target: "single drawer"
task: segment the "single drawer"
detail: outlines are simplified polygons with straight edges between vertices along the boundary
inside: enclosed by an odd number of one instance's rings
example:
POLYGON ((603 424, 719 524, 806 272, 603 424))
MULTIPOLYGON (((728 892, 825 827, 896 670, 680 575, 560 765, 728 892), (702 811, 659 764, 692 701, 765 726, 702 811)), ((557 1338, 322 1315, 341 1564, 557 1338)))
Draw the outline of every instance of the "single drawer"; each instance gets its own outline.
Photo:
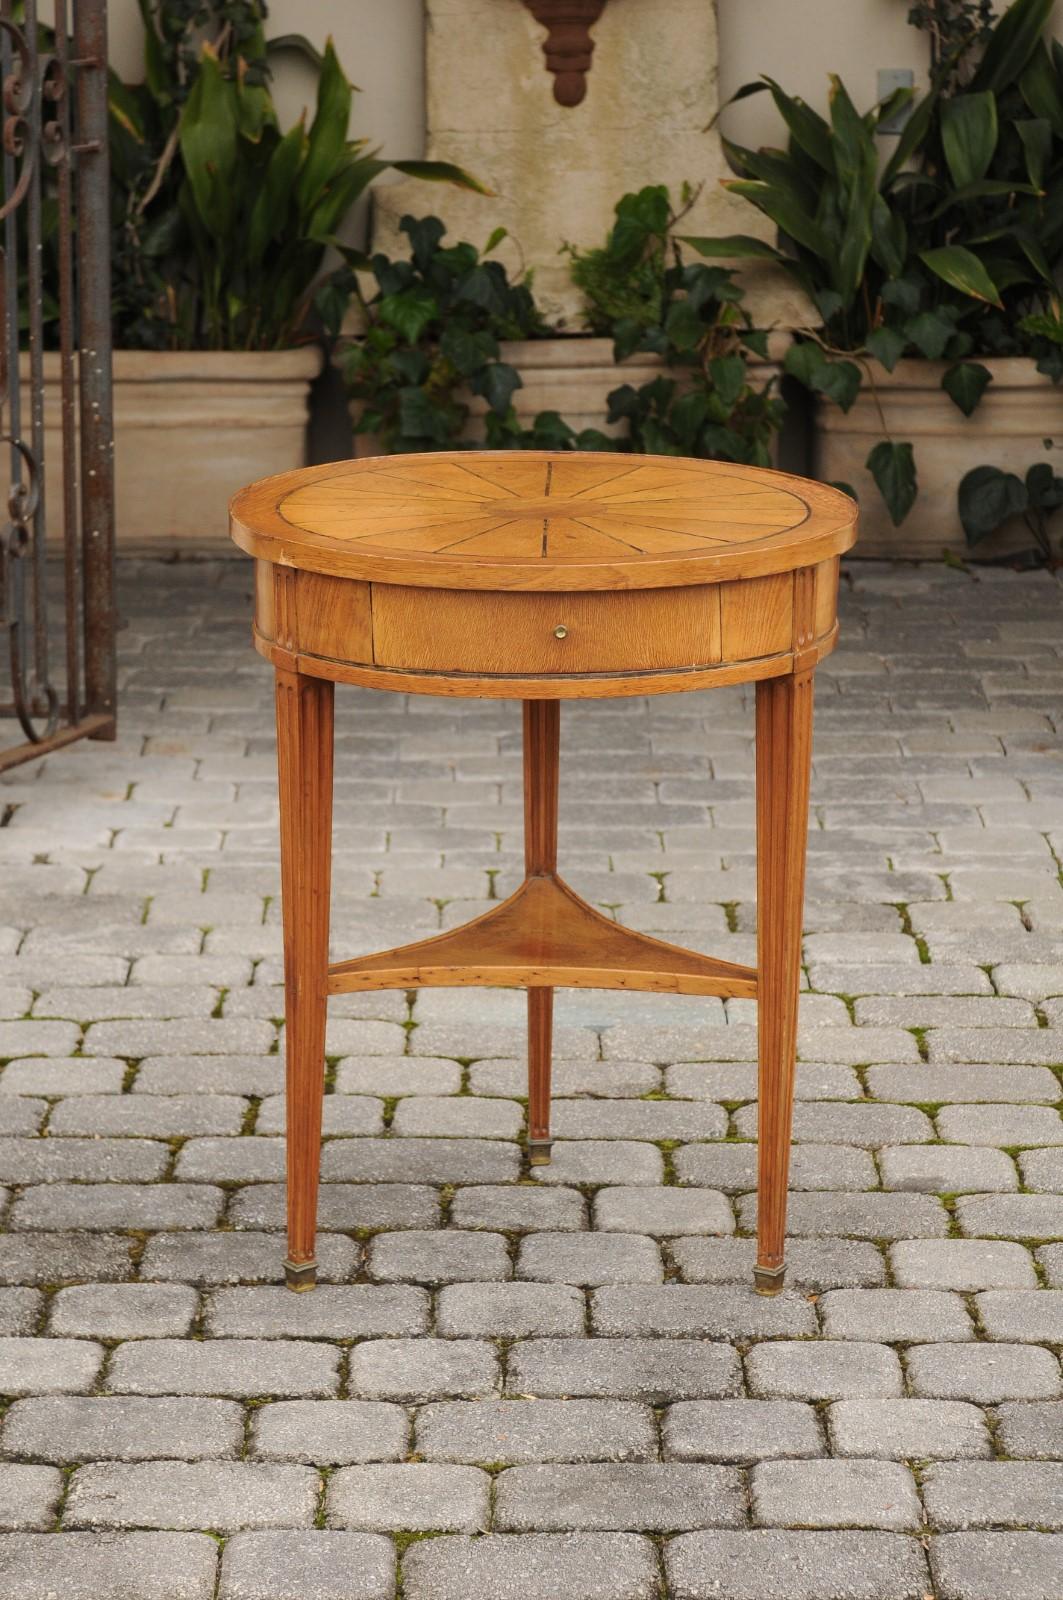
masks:
POLYGON ((442 590, 373 584, 372 591, 373 655, 377 665, 412 670, 461 673, 526 675, 637 671, 715 665, 722 655, 719 586, 578 593, 509 593, 442 590))

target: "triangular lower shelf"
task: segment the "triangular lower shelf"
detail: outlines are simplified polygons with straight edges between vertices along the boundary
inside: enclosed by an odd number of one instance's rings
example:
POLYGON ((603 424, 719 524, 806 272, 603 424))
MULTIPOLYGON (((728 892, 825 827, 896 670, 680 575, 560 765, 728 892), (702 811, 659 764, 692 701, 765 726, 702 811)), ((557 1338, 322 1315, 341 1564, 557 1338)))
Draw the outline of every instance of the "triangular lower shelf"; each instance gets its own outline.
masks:
POLYGON ((529 876, 513 895, 480 917, 456 929, 395 949, 330 965, 327 991, 331 993, 439 986, 562 987, 652 991, 728 997, 755 998, 757 987, 756 969, 687 950, 618 925, 590 906, 557 876, 529 876))

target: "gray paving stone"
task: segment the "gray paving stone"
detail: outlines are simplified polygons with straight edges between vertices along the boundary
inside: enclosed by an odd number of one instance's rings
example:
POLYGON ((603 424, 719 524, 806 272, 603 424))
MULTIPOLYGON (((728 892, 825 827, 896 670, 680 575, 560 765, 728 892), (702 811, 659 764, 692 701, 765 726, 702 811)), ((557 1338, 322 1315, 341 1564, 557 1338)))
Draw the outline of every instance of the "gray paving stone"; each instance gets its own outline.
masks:
POLYGON ((36 1057, 10 1061, 0 1075, 0 1095, 66 1096, 75 1095, 120 1094, 127 1070, 126 1062, 114 1060, 67 1060, 36 1057))
POLYGON ((553 1145, 551 1164, 532 1168, 533 1179, 544 1185, 622 1184, 630 1186, 657 1185, 663 1181, 664 1168, 661 1154, 654 1144, 617 1140, 556 1140, 553 1145))
POLYGON ((547 1338, 526 1340, 512 1347, 508 1357, 507 1390, 515 1395, 554 1398, 570 1396, 628 1398, 653 1404, 740 1395, 742 1388, 741 1364, 731 1345, 703 1340, 616 1338, 610 1340, 547 1338))
POLYGON ((48 1102, 40 1097, 0 1096, 0 1132, 4 1135, 32 1135, 38 1133, 49 1109, 48 1102))
POLYGON ((1050 1106, 992 1104, 980 1105, 945 1105, 937 1114, 937 1125, 942 1138, 967 1145, 1010 1146, 1046 1146, 1063 1144, 1063 1121, 1056 1110, 1050 1106))
MULTIPOLYGON (((665 1069, 665 1082, 668 1093, 673 1097, 725 1101, 752 1101, 757 1095, 757 1067, 755 1062, 682 1062, 665 1069)), ((795 1097, 800 1100, 847 1100, 859 1098, 861 1091, 859 1081, 853 1068, 842 1064, 801 1061, 797 1064, 795 1076, 795 1097)))
MULTIPOLYGON (((383 1127, 383 1104, 381 1100, 364 1096, 332 1094, 325 1095, 323 1105, 323 1132, 325 1136, 366 1137, 381 1134, 383 1127)), ((272 1095, 265 1098, 260 1105, 255 1124, 255 1132, 261 1135, 284 1134, 286 1125, 286 1101, 284 1095, 272 1095)))
POLYGON ((49 1133, 53 1136, 83 1135, 95 1138, 108 1135, 137 1135, 163 1139, 202 1135, 235 1135, 239 1133, 248 1110, 248 1100, 236 1095, 192 1096, 160 1096, 109 1094, 97 1095, 83 1094, 64 1100, 55 1107, 49 1120, 49 1133))
POLYGON ((322 1176, 325 1181, 336 1180, 376 1183, 400 1182, 413 1183, 490 1183, 514 1180, 519 1173, 520 1151, 515 1144, 484 1139, 390 1138, 379 1140, 337 1140, 325 1145, 322 1157, 322 1176))
POLYGON ((1002 1583, 1007 1585, 1008 1600, 1055 1600, 1063 1587, 1063 1542, 1058 1535, 1030 1532, 982 1532, 948 1534, 930 1540, 930 1560, 939 1600, 1001 1600, 1002 1583))
POLYGON ((25 1335, 34 1333, 39 1322, 43 1299, 39 1291, 26 1287, 13 1287, 0 1290, 0 1335, 25 1335))
POLYGON ((813 1406, 799 1402, 750 1399, 681 1401, 668 1407, 662 1425, 663 1453, 666 1459, 690 1461, 713 1461, 745 1463, 774 1459, 819 1457, 824 1454, 823 1435, 813 1406))
POLYGON ((1018 1190, 1018 1178, 1014 1162, 1003 1150, 940 1145, 894 1146, 880 1150, 879 1160, 883 1188, 887 1190, 930 1193, 1001 1192, 1018 1190))
POLYGON ((435 1229, 376 1235, 369 1246, 367 1268, 369 1276, 380 1283, 411 1282, 426 1284, 497 1281, 509 1278, 512 1270, 506 1241, 502 1235, 483 1232, 435 1229))
POLYGON ((921 1340, 968 1340, 974 1336, 971 1319, 959 1294, 931 1290, 854 1288, 831 1290, 820 1298, 819 1307, 824 1333, 827 1338, 890 1342, 921 1340))
POLYGON ((427 1331, 430 1304, 426 1290, 404 1285, 392 1286, 359 1284, 351 1285, 320 1285, 313 1293, 294 1295, 285 1286, 218 1288, 208 1296, 204 1321, 208 1332, 218 1338, 372 1338, 387 1335, 411 1336, 427 1331))
POLYGON ((469 1185, 457 1189, 451 1204, 450 1219, 454 1228, 504 1230, 509 1232, 548 1231, 577 1231, 587 1226, 587 1207, 583 1196, 576 1189, 534 1187, 530 1185, 508 1186, 485 1186, 469 1185))
POLYGON ((436 1301, 436 1331, 444 1337, 502 1338, 523 1340, 535 1335, 550 1336, 580 1335, 584 1332, 586 1313, 584 1297, 578 1288, 564 1284, 508 1283, 450 1283, 440 1289, 436 1301))
POLYGON ((318 1530, 296 1531, 241 1532, 227 1540, 222 1560, 218 1600, 391 1600, 395 1593, 395 1556, 391 1541, 380 1535, 318 1530))
POLYGON ((554 1099, 551 1111, 553 1131, 557 1138, 578 1140, 611 1139, 651 1140, 721 1138, 727 1131, 727 1117, 722 1108, 707 1102, 652 1100, 572 1100, 554 1099))
POLYGON ((983 1412, 977 1406, 959 1401, 908 1399, 858 1399, 837 1401, 828 1408, 828 1426, 833 1453, 841 1457, 899 1460, 942 1459, 967 1459, 989 1456, 993 1451, 983 1412))
POLYGON ((659 1287, 608 1286, 594 1290, 591 1301, 592 1325, 596 1333, 610 1337, 618 1335, 675 1337, 748 1338, 809 1335, 816 1331, 815 1313, 806 1299, 790 1291, 771 1298, 755 1295, 751 1286, 721 1287, 669 1283, 659 1287))
POLYGON ((590 1233, 527 1234, 520 1242, 515 1269, 518 1278, 544 1282, 561 1282, 589 1287, 621 1283, 659 1284, 663 1277, 659 1247, 644 1234, 590 1233))
MULTIPOLYGON (((910 1194, 817 1192, 793 1194, 789 1202, 787 1223, 788 1235, 800 1237, 831 1237, 840 1234, 860 1239, 879 1239, 944 1236, 948 1230, 948 1216, 940 1200, 933 1196, 910 1194)), ((740 1227, 753 1232, 756 1222, 756 1195, 746 1195, 738 1201, 740 1227)))
POLYGON ((71 1180, 134 1182, 161 1178, 169 1163, 170 1152, 166 1145, 158 1141, 114 1139, 0 1139, 0 1182, 24 1185, 71 1180))
POLYGON ((1034 1254, 1044 1270, 1045 1278, 1048 1285, 1053 1288, 1063 1288, 1063 1244, 1048 1244, 1035 1249, 1034 1254))
POLYGON ((666 1551, 666 1569, 674 1600, 925 1600, 928 1584, 925 1555, 915 1538, 887 1532, 757 1530, 688 1533, 671 1540, 666 1551))
POLYGON ((1048 1067, 981 1065, 921 1065, 915 1066, 893 1065, 872 1066, 867 1069, 867 1083, 872 1095, 882 1100, 924 1103, 951 1102, 974 1104, 981 1102, 1053 1102, 1059 1098, 1059 1082, 1048 1067))
POLYGON ((0 1234, 0 1284, 53 1284, 64 1281, 84 1279, 113 1281, 125 1277, 130 1271, 132 1241, 128 1238, 86 1233, 42 1233, 0 1234))
POLYGON ((1015 1194, 1011 1195, 963 1196, 956 1201, 956 1215, 964 1234, 975 1237, 1023 1239, 1063 1238, 1063 1195, 1015 1194))
MULTIPOLYGON (((862 1190, 878 1186, 878 1176, 870 1150, 836 1144, 804 1143, 792 1147, 789 1186, 792 1191, 815 1190, 862 1190)), ((746 1192, 756 1187, 757 1145, 752 1141, 728 1141, 684 1146, 675 1152, 673 1160, 678 1183, 702 1185, 732 1193, 746 1192)))
POLYGON ((336 1075, 335 1092, 339 1095, 403 1096, 424 1094, 435 1096, 457 1094, 461 1086, 462 1070, 457 1062, 441 1058, 405 1058, 398 1060, 375 1057, 346 1057, 339 1062, 336 1075))
POLYGON ((102 1345, 89 1340, 8 1336, 0 1338, 0 1392, 10 1395, 79 1393, 93 1389, 105 1355, 102 1345))
MULTIPOLYGON (((914 1107, 872 1103, 850 1104, 839 1102, 818 1101, 797 1103, 794 1108, 793 1137, 798 1142, 808 1141, 832 1144, 852 1144, 868 1148, 891 1144, 920 1142, 933 1137, 933 1126, 926 1114, 914 1107)), ((735 1126, 742 1137, 756 1138, 758 1126, 757 1106, 742 1106, 735 1114, 735 1126)))
MULTIPOLYGON (((859 1241, 830 1239, 789 1239, 786 1252, 787 1282, 791 1288, 816 1293, 838 1287, 875 1287, 885 1283, 885 1264, 881 1253, 873 1244, 859 1241)), ((683 1279, 692 1283, 751 1283, 756 1256, 756 1241, 752 1239, 721 1239, 687 1238, 672 1241, 670 1250, 683 1279)))
POLYGON ((462 1462, 466 1464, 616 1461, 653 1461, 658 1457, 657 1430, 650 1407, 628 1401, 596 1399, 516 1400, 435 1403, 424 1406, 415 1420, 415 1448, 427 1460, 462 1462))
POLYGON ((9 1226, 16 1229, 67 1231, 74 1229, 105 1231, 124 1228, 155 1229, 200 1229, 211 1226, 219 1217, 224 1199, 223 1191, 215 1187, 160 1183, 139 1185, 115 1182, 99 1184, 54 1184, 25 1190, 12 1209, 9 1226))
POLYGON ((120 1529, 131 1527, 189 1530, 197 1528, 231 1529, 311 1526, 318 1496, 319 1475, 310 1468, 297 1465, 216 1461, 198 1462, 151 1461, 134 1463, 110 1462, 79 1467, 73 1475, 63 1512, 63 1526, 73 1529, 120 1529))
MULTIPOLYGON (((260 1283, 277 1284, 283 1282, 283 1244, 275 1234, 223 1231, 212 1233, 159 1233, 148 1241, 139 1265, 140 1277, 145 1280, 225 1285, 260 1283)), ((342 1281, 352 1276, 361 1259, 361 1246, 347 1238, 321 1232, 316 1247, 319 1282, 342 1281)))
POLYGON ((366 1340, 351 1350, 349 1388, 354 1396, 416 1403, 444 1397, 477 1398, 498 1394, 502 1383, 494 1347, 486 1341, 396 1338, 380 1340, 366 1340))
POLYGON ((888 1247, 894 1282, 904 1289, 948 1289, 966 1291, 993 1288, 1033 1288, 1037 1281, 1032 1258, 1029 1251, 1017 1243, 952 1239, 932 1240, 899 1240, 888 1247))
POLYGON ((194 1138, 187 1141, 179 1152, 173 1176, 180 1182, 219 1183, 283 1179, 285 1171, 285 1141, 281 1138, 247 1136, 239 1138, 194 1138))
POLYGON ((976 1295, 975 1300, 978 1315, 989 1339, 1022 1342, 1063 1344, 1063 1290, 1041 1289, 1033 1291, 990 1290, 976 1295))
POLYGON ((988 1344, 975 1343, 970 1345, 929 1344, 910 1348, 907 1358, 909 1385, 914 1396, 964 1399, 983 1404, 993 1404, 1004 1400, 1056 1398, 1061 1392, 1059 1363, 1049 1351, 1022 1345, 988 1344))
MULTIPOLYGON (((552 1083, 554 1095, 560 1096, 591 1095, 602 1098, 637 1098, 661 1088, 661 1069, 647 1061, 555 1060, 552 1064, 552 1083)), ((469 1072, 469 1089, 475 1095, 515 1097, 527 1093, 527 1060, 509 1060, 483 1060, 474 1063, 469 1072)))
POLYGON ((0 1530, 49 1530, 54 1526, 56 1510, 64 1487, 61 1473, 51 1466, 4 1463, 0 1467, 0 1530))
POLYGON ((205 1341, 156 1340, 121 1344, 114 1353, 105 1386, 115 1394, 175 1394, 233 1396, 327 1396, 336 1393, 338 1354, 331 1346, 293 1340, 283 1344, 275 1341, 247 1338, 205 1341))
POLYGON ((327 1490, 327 1520, 331 1527, 369 1531, 441 1531, 482 1532, 489 1526, 491 1480, 487 1473, 474 1467, 448 1464, 405 1463, 395 1464, 346 1466, 332 1475, 327 1490))
POLYGON ((296 1461, 317 1465, 341 1465, 379 1461, 398 1461, 406 1455, 409 1421, 403 1407, 383 1402, 344 1400, 273 1401, 254 1410, 249 1452, 258 1459, 296 1461))
POLYGON ((239 1455, 244 1433, 242 1410, 235 1402, 200 1398, 128 1398, 70 1395, 18 1399, 6 1412, 0 1444, 5 1457, 32 1457, 55 1463, 110 1459, 143 1460, 155 1458, 164 1439, 167 1458, 191 1460, 239 1455))
POLYGON ((49 1596, 62 1595, 64 1600, 178 1600, 214 1600, 218 1545, 206 1534, 132 1532, 124 1535, 83 1533, 12 1534, 0 1537, 0 1590, 11 1600, 48 1600, 49 1596))
POLYGON ((394 1135, 405 1137, 439 1136, 450 1137, 516 1139, 524 1126, 524 1108, 516 1101, 468 1096, 439 1096, 419 1095, 400 1100, 392 1124, 394 1135))
POLYGON ((282 1092, 284 1084, 284 1058, 264 1053, 257 1055, 197 1055, 191 1052, 184 1055, 154 1055, 141 1061, 133 1086, 133 1093, 160 1095, 248 1095, 265 1096, 282 1092))
POLYGON ((1034 1527, 1056 1530, 1063 1526, 1063 1462, 996 1461, 971 1463, 936 1463, 924 1475, 923 1495, 931 1525, 946 1531, 1005 1526, 1034 1527))
POLYGON ((914 1479, 906 1468, 896 1461, 816 1460, 812 1461, 775 1461, 757 1464, 751 1475, 752 1514, 755 1525, 774 1527, 916 1529, 921 1525, 921 1507, 914 1479))
POLYGON ((1063 1403, 1056 1401, 1042 1402, 1009 1402, 997 1408, 997 1434, 1002 1450, 1011 1457, 1051 1460, 1063 1460, 1063 1403))
MULTIPOLYGON (((181 1019, 180 1023, 153 1021, 122 1021, 93 1023, 85 1031, 83 1050, 86 1055, 140 1059, 163 1054, 179 1040, 183 1048, 192 1054, 244 1055, 257 1052, 268 1054, 275 1040, 275 1030, 269 1022, 252 1019, 199 1018, 181 1019)), ((71 1047, 42 1049, 40 1053, 67 1054, 71 1047)), ((71 1028, 73 1024, 49 1023, 34 1026, 53 1028, 71 1028)), ((11 1055, 28 1053, 28 1049, 8 1051, 11 1055)))
POLYGON ((713 1190, 664 1187, 647 1192, 645 1188, 612 1187, 599 1190, 593 1205, 594 1226, 598 1231, 629 1233, 643 1232, 660 1237, 703 1234, 721 1235, 732 1233, 734 1226, 733 1212, 725 1196, 713 1190))
POLYGON ((568 1600, 654 1600, 659 1590, 656 1553, 650 1539, 630 1533, 543 1533, 522 1535, 494 1534, 477 1539, 461 1535, 422 1541, 409 1549, 403 1563, 404 1591, 407 1600, 553 1600, 562 1592, 568 1600))
MULTIPOLYGON (((70 1055, 78 1046, 82 1030, 75 1022, 18 1020, 14 1021, 0 1021, 0 1057, 10 1058, 33 1055, 62 1057, 70 1055)), ((107 1050, 87 1052, 94 1054, 112 1054, 107 1050)))
POLYGON ((142 1018, 178 1019, 211 1016, 217 1004, 219 991, 204 984, 196 986, 169 985, 164 987, 100 986, 89 988, 48 988, 38 995, 34 1007, 34 1017, 71 1019, 83 1024, 99 1020, 142 1018))
POLYGON ((1019 1153, 1018 1161, 1024 1187, 1036 1191, 1063 1194, 1063 1146, 1050 1149, 1029 1150, 1019 1153))
POLYGON ((51 1301, 48 1330, 54 1335, 108 1339, 180 1336, 188 1333, 198 1309, 198 1297, 192 1288, 176 1284, 103 1283, 72 1286, 60 1290, 51 1301))
MULTIPOLYGON (((344 1229, 420 1228, 438 1225, 440 1218, 440 1199, 438 1190, 427 1185, 397 1182, 345 1184, 331 1182, 323 1184, 319 1192, 319 1230, 344 1229)), ((236 1228, 284 1230, 286 1222, 286 1190, 284 1185, 256 1184, 234 1192, 229 1203, 229 1219, 236 1228)))
POLYGON ((931 1030, 929 1044, 931 1061, 990 1062, 1026 1064, 1057 1064, 1063 1061, 1063 1030, 1050 1028, 975 1028, 944 1027, 931 1030))
MULTIPOLYGON (((834 1400, 860 1398, 896 1398, 903 1393, 902 1374, 897 1354, 886 1345, 866 1342, 837 1343, 780 1341, 755 1345, 746 1358, 747 1377, 751 1393, 758 1397, 780 1399, 834 1400)), ((949 1351, 959 1347, 942 1346, 933 1348, 949 1351)))
POLYGON ((495 1527, 503 1531, 526 1532, 578 1530, 686 1531, 693 1528, 739 1526, 745 1522, 745 1499, 738 1473, 730 1468, 692 1465, 624 1463, 595 1465, 540 1465, 509 1468, 499 1475, 496 1486, 495 1527))

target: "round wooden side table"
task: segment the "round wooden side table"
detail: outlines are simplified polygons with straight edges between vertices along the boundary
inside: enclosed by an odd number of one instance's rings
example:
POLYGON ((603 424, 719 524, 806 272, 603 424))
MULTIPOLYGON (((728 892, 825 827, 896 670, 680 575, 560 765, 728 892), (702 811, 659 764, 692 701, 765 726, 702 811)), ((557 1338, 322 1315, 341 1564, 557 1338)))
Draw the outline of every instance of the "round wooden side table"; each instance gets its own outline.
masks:
POLYGON ((781 1290, 795 1054, 815 665, 835 643, 838 558, 856 540, 856 505, 836 489, 783 474, 729 463, 607 454, 459 452, 346 461, 271 477, 240 491, 231 506, 232 538, 256 560, 254 642, 276 671, 287 1043, 288 1285, 297 1290, 313 1288, 327 997, 336 993, 439 985, 519 986, 528 990, 529 1161, 549 1161, 552 997, 559 986, 757 998, 759 1045, 758 1251, 754 1285, 765 1295, 781 1290), (620 926, 580 899, 557 872, 559 702, 568 699, 656 695, 750 681, 756 682, 757 966, 753 968, 689 951, 620 926), (526 878, 515 894, 465 926, 385 953, 328 964, 334 689, 336 681, 396 692, 523 700, 526 878))

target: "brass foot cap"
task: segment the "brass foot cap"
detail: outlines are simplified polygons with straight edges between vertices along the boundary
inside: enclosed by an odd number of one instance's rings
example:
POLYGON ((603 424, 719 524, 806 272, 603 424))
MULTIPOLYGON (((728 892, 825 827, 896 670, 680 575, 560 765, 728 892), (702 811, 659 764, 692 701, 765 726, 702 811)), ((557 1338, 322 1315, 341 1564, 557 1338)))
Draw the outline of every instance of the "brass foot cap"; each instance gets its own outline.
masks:
POLYGON ((528 1141, 529 1165, 536 1166, 550 1164, 551 1160, 552 1144, 552 1139, 535 1139, 528 1141))
POLYGON ((285 1279, 287 1287, 294 1292, 305 1292, 313 1290, 316 1286, 316 1277, 317 1265, 315 1261, 295 1263, 285 1259, 284 1265, 285 1279))
POLYGON ((754 1268, 754 1284, 756 1293, 765 1296, 775 1296, 783 1290, 785 1282, 785 1265, 781 1265, 775 1268, 766 1268, 758 1266, 754 1268))

